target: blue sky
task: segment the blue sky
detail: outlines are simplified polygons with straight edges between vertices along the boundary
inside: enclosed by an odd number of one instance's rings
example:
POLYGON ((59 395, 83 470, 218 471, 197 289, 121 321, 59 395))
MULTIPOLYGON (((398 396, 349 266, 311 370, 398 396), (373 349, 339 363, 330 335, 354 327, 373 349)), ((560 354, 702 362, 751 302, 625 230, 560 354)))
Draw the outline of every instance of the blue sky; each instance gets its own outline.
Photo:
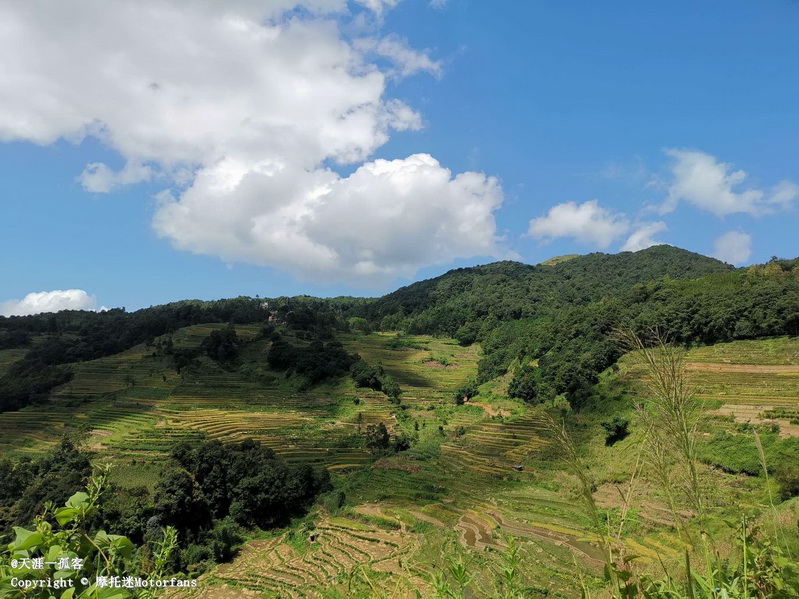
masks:
POLYGON ((511 257, 533 264, 558 254, 639 249, 660 241, 743 265, 798 254, 799 46, 799 3, 791 1, 618 2, 360 0, 188 2, 123 1, 115 11, 95 0, 82 0, 53 11, 36 1, 0 8, 0 18, 14 29, 0 41, 0 66, 6 74, 0 108, 0 194, 2 205, 0 312, 7 314, 75 307, 123 306, 132 309, 185 298, 209 299, 245 295, 374 295, 453 268, 511 257))

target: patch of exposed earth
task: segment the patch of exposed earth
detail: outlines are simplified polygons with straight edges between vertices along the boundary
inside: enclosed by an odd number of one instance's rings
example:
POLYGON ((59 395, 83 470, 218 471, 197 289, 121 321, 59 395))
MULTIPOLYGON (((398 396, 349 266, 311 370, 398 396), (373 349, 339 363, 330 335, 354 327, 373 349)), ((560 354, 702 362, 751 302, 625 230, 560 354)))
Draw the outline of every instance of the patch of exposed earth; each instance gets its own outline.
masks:
POLYGON ((764 412, 786 407, 795 408, 796 404, 767 405, 759 404, 724 404, 720 408, 706 412, 710 415, 724 416, 727 417, 732 416, 735 422, 743 424, 768 425, 774 424, 779 426, 779 437, 784 438, 799 437, 799 425, 792 423, 789 419, 763 417, 764 412))
POLYGON ((719 373, 740 373, 763 374, 795 374, 799 375, 799 366, 795 365, 764 365, 742 364, 716 363, 686 362, 686 369, 690 371, 701 371, 719 373))

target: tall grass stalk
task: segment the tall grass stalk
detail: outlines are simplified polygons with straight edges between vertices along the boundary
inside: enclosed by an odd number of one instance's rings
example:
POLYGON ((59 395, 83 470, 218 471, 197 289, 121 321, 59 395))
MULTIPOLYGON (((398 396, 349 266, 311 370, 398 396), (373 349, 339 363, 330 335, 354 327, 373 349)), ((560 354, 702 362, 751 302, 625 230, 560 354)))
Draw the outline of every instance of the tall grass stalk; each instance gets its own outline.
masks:
POLYGON ((654 429, 662 433, 652 438, 652 442, 657 443, 667 455, 672 453, 678 457, 680 466, 686 474, 687 482, 684 489, 687 500, 701 522, 705 516, 705 501, 698 468, 697 433, 702 417, 702 407, 696 396, 696 390, 686 373, 685 350, 669 343, 665 335, 655 328, 647 339, 629 330, 618 330, 616 335, 623 346, 632 351, 645 367, 648 375, 645 385, 647 404, 646 408, 650 412, 654 429))
POLYGON ((543 423, 545 427, 553 436, 553 442, 560 448, 564 461, 570 470, 577 478, 579 482, 578 490, 583 508, 600 540, 605 564, 605 574, 612 587, 615 596, 622 589, 614 557, 613 547, 606 527, 602 525, 597 504, 593 495, 593 485, 586 474, 585 467, 567 430, 564 420, 557 421, 550 414, 546 413, 543 416, 543 423))
POLYGON ((766 458, 764 448, 759 434, 757 430, 753 430, 754 441, 757 449, 761 467, 763 472, 768 499, 775 533, 780 535, 783 549, 789 557, 793 557, 788 543, 784 528, 780 525, 773 497, 766 458))

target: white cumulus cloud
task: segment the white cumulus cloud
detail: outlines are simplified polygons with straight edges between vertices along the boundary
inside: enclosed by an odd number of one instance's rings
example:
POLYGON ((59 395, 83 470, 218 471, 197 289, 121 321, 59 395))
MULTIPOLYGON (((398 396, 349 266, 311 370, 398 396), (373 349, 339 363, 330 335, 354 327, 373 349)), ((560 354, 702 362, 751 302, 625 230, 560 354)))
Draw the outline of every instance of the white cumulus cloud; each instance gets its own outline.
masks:
POLYGON ((13 299, 0 303, 0 316, 29 315, 47 312, 57 312, 63 310, 84 310, 97 311, 97 298, 80 289, 67 289, 29 293, 23 299, 13 299))
POLYGON ((662 244, 662 242, 655 239, 655 236, 667 230, 667 224, 661 221, 646 223, 640 223, 630 235, 623 246, 621 247, 621 251, 629 251, 634 252, 648 248, 653 246, 662 244))
POLYGON ((561 203, 550 208, 546 215, 531 220, 529 224, 528 235, 545 240, 563 237, 573 238, 583 243, 594 245, 600 248, 606 248, 616 239, 628 231, 630 226, 629 222, 624 214, 618 214, 600 206, 596 199, 579 204, 572 202, 561 203))
POLYGON ((730 231, 716 238, 714 245, 713 257, 732 265, 738 265, 747 262, 751 255, 752 236, 746 233, 738 231, 730 231))
POLYGON ((738 213, 747 213, 753 215, 762 215, 789 208, 794 200, 799 194, 799 186, 786 180, 780 182, 770 190, 766 191, 754 187, 742 188, 748 174, 742 170, 734 170, 731 164, 719 162, 715 157, 701 151, 669 149, 665 153, 674 160, 671 171, 673 176, 668 193, 668 198, 661 208, 662 213, 672 212, 680 201, 686 201, 701 209, 720 216, 738 213))
POLYGON ((191 188, 178 197, 163 195, 154 220, 156 231, 181 249, 220 256, 227 261, 241 261, 270 266, 289 266, 293 271, 318 278, 383 281, 395 275, 411 276, 421 265, 446 262, 459 257, 501 254, 493 213, 502 203, 502 192, 497 179, 476 173, 452 174, 428 154, 417 154, 401 160, 378 160, 364 164, 346 178, 326 169, 300 173, 289 164, 263 164, 248 168, 226 161, 200 172, 191 188))
MULTIPOLYGON (((423 120, 416 110, 387 93, 389 79, 424 71, 439 77, 442 65, 392 33, 350 41, 341 31, 353 6, 345 0, 134 0, 29 1, 0 3, 0 67, 5 89, 0 96, 0 141, 22 140, 42 144, 94 136, 127 161, 119 171, 95 160, 77 178, 87 191, 106 192, 143 181, 164 181, 152 222, 157 232, 178 248, 221 258, 279 267, 300 275, 364 281, 412 273, 415 268, 459 257, 499 254, 493 211, 503 202, 499 182, 478 172, 452 173, 424 153, 393 161, 368 161, 376 149, 387 142, 392 132, 420 129, 423 120), (330 169, 333 165, 359 165, 352 175, 342 178, 330 169)), ((359 4, 378 17, 400 0, 359 0, 359 4)))

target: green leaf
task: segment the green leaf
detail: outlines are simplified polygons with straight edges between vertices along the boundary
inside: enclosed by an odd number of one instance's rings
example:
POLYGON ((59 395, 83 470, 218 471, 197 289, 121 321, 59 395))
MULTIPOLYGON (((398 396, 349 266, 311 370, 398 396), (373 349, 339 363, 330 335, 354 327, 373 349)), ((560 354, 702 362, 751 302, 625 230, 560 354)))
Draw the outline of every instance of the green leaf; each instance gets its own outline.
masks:
POLYGON ((13 551, 27 550, 41 544, 43 541, 43 537, 41 533, 33 531, 30 531, 20 527, 13 527, 16 534, 16 540, 10 545, 10 549, 13 551))
POLYGON ((72 587, 68 589, 63 593, 62 594, 60 599, 72 599, 76 590, 75 587, 72 587))
POLYGON ((126 558, 130 557, 135 547, 133 543, 126 537, 118 535, 111 535, 110 538, 112 538, 111 545, 112 549, 118 554, 126 558))
POLYGON ((126 558, 130 557, 134 548, 133 543, 125 537, 120 535, 110 535, 101 530, 96 533, 94 541, 98 547, 104 550, 108 550, 117 555, 121 555, 126 558))
POLYGON ((89 495, 84 492, 76 492, 67 500, 66 505, 67 507, 77 509, 82 509, 88 506, 89 502, 89 495))
POLYGON ((46 561, 55 561, 60 558, 64 556, 65 550, 60 545, 57 544, 50 546, 50 547, 46 555, 46 561))
POLYGON ((73 521, 79 513, 79 509, 71 507, 63 507, 55 510, 54 515, 59 524, 63 526, 73 521))

